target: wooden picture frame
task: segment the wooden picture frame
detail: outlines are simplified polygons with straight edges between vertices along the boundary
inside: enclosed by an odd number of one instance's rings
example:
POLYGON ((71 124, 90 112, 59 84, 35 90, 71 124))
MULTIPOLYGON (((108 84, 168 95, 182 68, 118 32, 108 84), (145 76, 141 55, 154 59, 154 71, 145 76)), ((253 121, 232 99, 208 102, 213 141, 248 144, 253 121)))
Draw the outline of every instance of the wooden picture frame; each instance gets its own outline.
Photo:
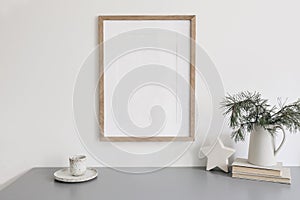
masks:
POLYGON ((150 16, 144 15, 142 16, 99 16, 98 19, 99 43, 100 53, 99 57, 100 61, 100 74, 103 74, 100 78, 100 106, 99 111, 100 137, 100 141, 123 142, 157 142, 180 141, 194 141, 195 133, 195 70, 195 51, 196 29, 196 15, 184 15, 150 16), (104 39, 104 20, 113 20, 124 21, 124 23, 129 20, 189 20, 190 24, 189 31, 191 40, 190 45, 190 70, 189 74, 190 80, 189 79, 190 89, 190 95, 189 99, 190 103, 189 108, 189 135, 182 137, 175 136, 169 137, 130 137, 132 136, 124 137, 110 137, 106 136, 104 132, 105 120, 104 105, 105 107, 104 88, 104 76, 105 78, 104 69, 104 52, 105 50, 103 45, 104 39))

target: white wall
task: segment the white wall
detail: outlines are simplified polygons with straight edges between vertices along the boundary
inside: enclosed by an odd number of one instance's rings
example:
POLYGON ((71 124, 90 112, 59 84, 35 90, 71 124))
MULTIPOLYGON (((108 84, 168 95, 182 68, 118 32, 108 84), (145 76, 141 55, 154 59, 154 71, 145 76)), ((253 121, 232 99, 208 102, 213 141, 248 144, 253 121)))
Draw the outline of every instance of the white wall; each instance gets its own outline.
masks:
MULTIPOLYGON (((79 153, 87 153, 78 139, 73 118, 72 103, 72 94, 76 76, 82 63, 97 44, 97 25, 96 16, 103 14, 197 14, 197 35, 198 41, 206 50, 215 63, 223 81, 226 91, 232 93, 244 90, 254 90, 261 91, 265 97, 275 101, 277 96, 288 97, 293 100, 300 96, 299 85, 300 61, 298 56, 300 43, 299 11, 300 2, 296 0, 281 1, 277 0, 230 0, 226 1, 216 0, 153 0, 149 1, 141 0, 93 0, 87 1, 55 0, 51 1, 39 0, 1 0, 0 5, 0 156, 0 185, 26 170, 35 166, 65 166, 69 155, 79 153)), ((299 147, 300 134, 293 135, 289 134, 284 148, 277 157, 287 165, 300 165, 300 145, 299 147)), ((199 147, 199 140, 173 166, 189 166, 204 164, 197 159, 197 151, 199 147)), ((247 143, 238 143, 236 156, 246 156, 247 150, 247 143)), ((209 120, 205 119, 208 111, 201 113, 203 117, 200 131, 206 130, 209 120)), ((98 165, 96 161, 90 160, 89 165, 98 165)), ((228 135, 230 131, 227 127, 223 135, 228 135)))

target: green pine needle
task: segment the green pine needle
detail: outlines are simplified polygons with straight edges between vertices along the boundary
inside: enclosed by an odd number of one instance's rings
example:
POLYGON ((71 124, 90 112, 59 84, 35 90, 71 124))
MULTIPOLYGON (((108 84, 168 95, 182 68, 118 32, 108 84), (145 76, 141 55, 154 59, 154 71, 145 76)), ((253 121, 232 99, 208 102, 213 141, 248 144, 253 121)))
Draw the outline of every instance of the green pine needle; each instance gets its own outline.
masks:
POLYGON ((241 92, 235 95, 227 95, 222 102, 221 105, 224 110, 223 114, 229 116, 229 125, 233 130, 232 135, 231 135, 235 142, 244 141, 246 133, 249 133, 254 130, 255 126, 259 126, 262 127, 272 134, 276 133, 278 129, 283 128, 287 129, 291 132, 297 132, 300 128, 300 99, 297 101, 290 104, 286 105, 279 99, 278 103, 278 107, 276 106, 271 107, 268 103, 268 100, 262 98, 260 93, 256 92, 252 93, 247 91, 248 92, 241 92))

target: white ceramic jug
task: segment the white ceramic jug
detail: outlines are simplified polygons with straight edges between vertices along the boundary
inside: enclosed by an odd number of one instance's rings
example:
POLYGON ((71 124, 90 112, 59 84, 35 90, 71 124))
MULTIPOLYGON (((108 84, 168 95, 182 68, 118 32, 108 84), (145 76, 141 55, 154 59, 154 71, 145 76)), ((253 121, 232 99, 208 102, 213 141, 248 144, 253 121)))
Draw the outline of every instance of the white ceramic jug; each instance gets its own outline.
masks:
POLYGON ((276 150, 275 145, 274 136, 263 128, 258 126, 256 126, 254 130, 251 134, 250 136, 250 140, 248 156, 248 162, 255 165, 264 166, 272 166, 277 164, 275 156, 282 146, 285 140, 285 133, 282 127, 281 129, 283 133, 283 137, 282 141, 277 149, 276 150))

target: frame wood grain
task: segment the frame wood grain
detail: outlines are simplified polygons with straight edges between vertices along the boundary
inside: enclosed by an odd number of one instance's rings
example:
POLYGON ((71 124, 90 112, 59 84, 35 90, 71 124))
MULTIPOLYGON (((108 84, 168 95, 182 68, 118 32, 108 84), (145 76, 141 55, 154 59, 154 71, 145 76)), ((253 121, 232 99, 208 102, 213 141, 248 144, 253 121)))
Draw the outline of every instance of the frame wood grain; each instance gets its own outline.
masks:
POLYGON ((100 87, 100 104, 99 108, 100 110, 99 114, 100 132, 100 141, 121 142, 157 142, 180 141, 194 141, 195 137, 195 51, 196 29, 196 16, 194 15, 147 15, 129 16, 125 16, 120 15, 116 16, 98 16, 99 47, 100 53, 99 57, 100 61, 100 72, 101 76, 99 81, 100 87), (189 127, 190 131, 189 136, 185 137, 106 137, 104 133, 104 85, 104 50, 103 43, 104 29, 103 24, 104 20, 190 20, 190 36, 191 40, 190 47, 190 122, 189 127))

